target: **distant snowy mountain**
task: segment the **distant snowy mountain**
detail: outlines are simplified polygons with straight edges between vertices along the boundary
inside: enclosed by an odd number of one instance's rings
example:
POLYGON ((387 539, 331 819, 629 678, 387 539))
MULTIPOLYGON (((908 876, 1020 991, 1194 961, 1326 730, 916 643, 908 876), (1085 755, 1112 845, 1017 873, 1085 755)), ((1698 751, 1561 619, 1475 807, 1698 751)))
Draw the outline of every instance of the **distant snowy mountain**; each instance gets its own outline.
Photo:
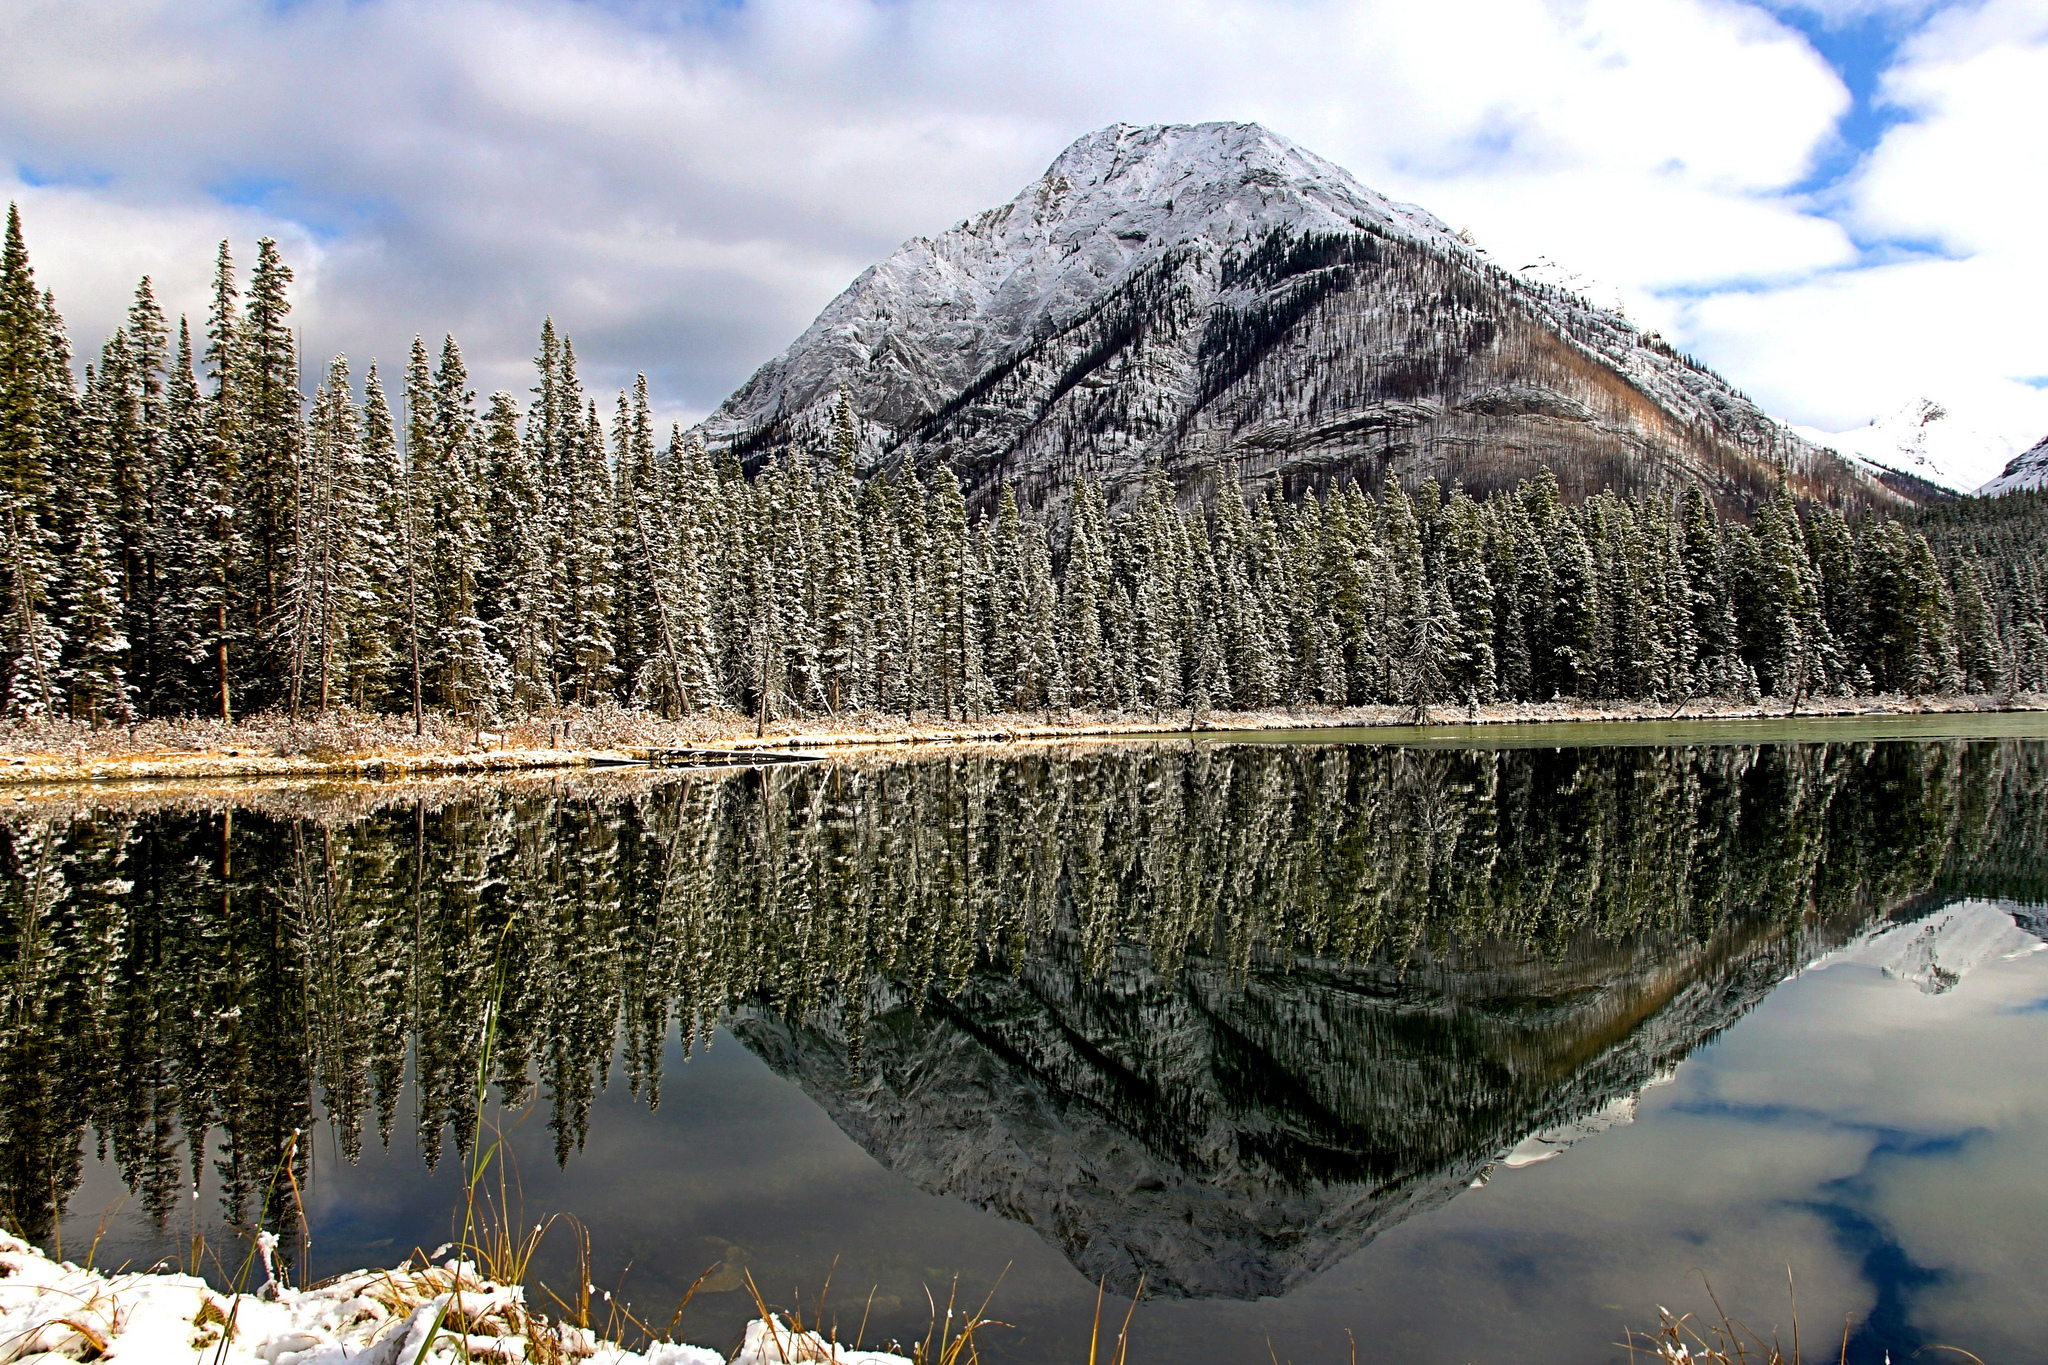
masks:
POLYGON ((1812 443, 1834 450, 1873 469, 1902 473, 1960 493, 1970 493, 1995 477, 2013 455, 2011 442, 1957 421, 1942 404, 1923 397, 1866 426, 1839 433, 1827 433, 1807 426, 1793 429, 1812 443))
POLYGON ((2040 442, 2013 458, 1998 476, 1982 486, 1978 491, 1983 496, 1992 497, 2015 491, 2039 491, 2048 488, 2048 437, 2044 437, 2040 442))
POLYGON ((917 238, 859 276, 782 355, 764 365, 698 429, 750 463, 783 449, 825 447, 842 391, 858 420, 862 469, 952 466, 981 506, 1009 481, 1029 504, 1061 500, 1077 476, 1093 473, 1126 496, 1156 459, 1189 497, 1230 466, 1253 488, 1432 477, 1484 491, 1553 467, 1570 493, 1705 487, 1729 504, 1767 496, 1781 483, 1843 503, 1899 500, 1868 473, 1792 434, 1719 378, 1571 290, 1507 272, 1429 213, 1370 190, 1345 171, 1255 124, 1111 127, 1079 139, 1016 198, 932 238, 917 238))

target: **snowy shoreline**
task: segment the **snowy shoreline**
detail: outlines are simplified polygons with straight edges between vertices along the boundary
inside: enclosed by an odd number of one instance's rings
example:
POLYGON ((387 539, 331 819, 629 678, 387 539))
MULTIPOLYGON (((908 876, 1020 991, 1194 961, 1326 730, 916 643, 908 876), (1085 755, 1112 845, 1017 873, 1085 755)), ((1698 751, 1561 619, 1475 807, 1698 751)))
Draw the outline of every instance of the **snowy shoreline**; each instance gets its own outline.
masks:
MULTIPOLYGON (((612 767, 639 763, 651 752, 688 750, 740 763, 753 753, 899 751, 930 747, 1150 738, 1165 734, 1232 735, 1331 729, 1408 727, 1414 723, 1412 707, 1374 706, 1207 712, 1191 727, 1186 713, 1008 713, 965 722, 868 714, 775 723, 757 738, 753 721, 723 713, 674 723, 632 712, 599 712, 482 731, 438 719, 424 738, 392 717, 342 717, 293 725, 275 717, 230 728, 204 722, 153 722, 133 729, 92 732, 70 725, 17 726, 0 737, 0 784, 269 777, 364 780, 612 767)), ((1431 707, 1435 727, 1975 715, 2048 710, 2048 696, 2026 693, 2012 700, 1981 694, 1917 698, 1888 696, 1806 699, 1796 713, 1780 698, 1748 703, 1700 699, 1676 707, 1664 702, 1554 702, 1431 707)))
MULTIPOLYGON (((50 1259, 13 1235, 0 1232, 0 1359, 19 1365, 56 1365, 85 1359, 158 1365, 415 1365, 448 1365, 452 1362, 586 1362, 590 1365, 726 1365, 726 1355, 701 1346, 660 1342, 633 1349, 599 1339, 589 1330, 528 1315, 523 1288, 489 1283, 470 1265, 355 1271, 306 1290, 268 1285, 264 1294, 223 1294, 196 1276, 160 1271, 109 1274, 50 1259)), ((883 1352, 850 1350, 773 1318, 751 1322, 731 1365, 781 1365, 831 1361, 846 1365, 910 1365, 904 1357, 883 1352)))

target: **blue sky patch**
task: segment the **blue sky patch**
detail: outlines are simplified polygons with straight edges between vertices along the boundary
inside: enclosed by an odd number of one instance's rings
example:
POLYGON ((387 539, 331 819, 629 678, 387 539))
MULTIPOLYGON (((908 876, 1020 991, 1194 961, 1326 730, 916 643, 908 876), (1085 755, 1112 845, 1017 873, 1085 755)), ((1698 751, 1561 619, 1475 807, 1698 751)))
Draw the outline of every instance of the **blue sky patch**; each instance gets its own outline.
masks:
POLYGON ((1797 6, 1773 6, 1779 20, 1802 34, 1845 83, 1853 102, 1837 125, 1837 142, 1822 153, 1806 180, 1792 187, 1795 192, 1818 193, 1838 184, 1876 147, 1888 129, 1910 119, 1903 111, 1883 103, 1879 95, 1883 73, 1892 65, 1901 43, 1918 27, 1918 22, 1879 12, 1848 21, 1831 24, 1809 9, 1797 6))

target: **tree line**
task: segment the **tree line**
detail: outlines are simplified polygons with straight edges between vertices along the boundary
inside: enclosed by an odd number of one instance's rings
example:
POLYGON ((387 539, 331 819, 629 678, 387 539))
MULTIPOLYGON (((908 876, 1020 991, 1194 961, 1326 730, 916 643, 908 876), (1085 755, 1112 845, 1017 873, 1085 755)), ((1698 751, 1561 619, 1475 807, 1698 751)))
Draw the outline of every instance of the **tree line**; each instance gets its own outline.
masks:
MULTIPOLYGON (((0 1210, 23 1235, 43 1238, 97 1145, 161 1226, 207 1184, 226 1224, 247 1226, 290 1136, 324 1116, 345 1159, 404 1135, 402 1097, 412 1093, 418 1146, 428 1163, 475 1138, 480 1002, 497 999, 493 1081, 510 1110, 538 1100, 562 1162, 574 1155, 615 1062, 634 1095, 657 1102, 668 1039, 687 1048, 738 1006, 829 1022, 858 1060, 871 1001, 929 992, 969 1009, 978 976, 1007 980, 1046 963, 1082 982, 1176 977, 1193 965, 1239 980, 1261 971, 1385 972, 1409 983, 1533 962, 1627 964, 1600 946, 1640 941, 1663 962, 1736 933, 1786 944, 1772 982, 1815 955, 1808 932, 1838 935, 1922 894, 2039 897, 2048 810, 2039 745, 2009 742, 1476 750, 1357 746, 1177 745, 566 783, 258 794, 246 805, 147 796, 54 813, 16 806, 0 823, 0 1210)), ((1533 1044, 1515 1074, 1476 1071, 1442 1092, 1414 1132, 1505 1092, 1535 1108, 1560 1074, 1533 1044)), ((1377 1030, 1323 1058, 1331 1074, 1369 1075, 1389 1043, 1377 1030)))
POLYGON ((500 391, 479 402, 456 341, 414 342, 392 399, 380 370, 333 358, 306 395, 290 315, 291 268, 264 238, 245 284, 224 241, 202 330, 170 322, 145 277, 125 322, 77 376, 54 297, 36 287, 17 210, 10 208, 0 268, 0 535, 6 555, 0 646, 7 715, 119 723, 152 716, 235 716, 266 708, 449 714, 482 723, 570 706, 633 705, 671 716, 721 708, 766 718, 871 711, 965 716, 1062 709, 1165 711, 1388 703, 1426 708, 1497 701, 2033 690, 2048 685, 2042 498, 2021 496, 1949 516, 1855 518, 1783 497, 1727 518, 1704 492, 1565 500, 1547 470, 1512 493, 1350 485, 1317 498, 1246 497, 1232 469, 1211 470, 1202 489, 1176 488, 1158 468, 1128 488, 1084 476, 1059 508, 1024 509, 1009 489, 974 516, 951 467, 858 476, 867 437, 843 396, 829 430, 742 461, 673 428, 658 440, 644 376, 604 412, 581 383, 573 343, 544 322, 528 399, 500 391))

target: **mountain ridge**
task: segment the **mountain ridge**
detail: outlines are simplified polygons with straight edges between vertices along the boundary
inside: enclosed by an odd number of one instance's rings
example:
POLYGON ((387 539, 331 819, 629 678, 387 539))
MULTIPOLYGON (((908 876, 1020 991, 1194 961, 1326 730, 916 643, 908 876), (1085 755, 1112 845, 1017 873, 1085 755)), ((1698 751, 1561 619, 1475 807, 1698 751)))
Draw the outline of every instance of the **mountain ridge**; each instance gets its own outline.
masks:
POLYGON ((1980 496, 1995 497, 2006 493, 2024 491, 2041 491, 2048 488, 2048 436, 2012 458, 2000 474, 1977 490, 1980 496))
POLYGON ((1012 200, 932 237, 916 237, 859 276, 783 354, 767 362, 696 430, 708 442, 753 463, 780 450, 830 448, 840 394, 848 399, 862 472, 951 465, 981 506, 1007 481, 1028 504, 1057 503, 1084 474, 1128 492, 1156 461, 1186 497, 1198 495, 1221 467, 1234 465, 1249 488, 1325 489, 1347 478, 1460 481, 1477 490, 1511 485, 1549 464, 1571 492, 1707 487, 1723 504, 1755 504, 1780 487, 1839 505, 1903 500, 1877 478, 1776 423, 1725 381, 1620 316, 1502 269, 1428 212, 1370 190, 1341 168, 1253 123, 1109 127, 1079 139, 1012 200))

